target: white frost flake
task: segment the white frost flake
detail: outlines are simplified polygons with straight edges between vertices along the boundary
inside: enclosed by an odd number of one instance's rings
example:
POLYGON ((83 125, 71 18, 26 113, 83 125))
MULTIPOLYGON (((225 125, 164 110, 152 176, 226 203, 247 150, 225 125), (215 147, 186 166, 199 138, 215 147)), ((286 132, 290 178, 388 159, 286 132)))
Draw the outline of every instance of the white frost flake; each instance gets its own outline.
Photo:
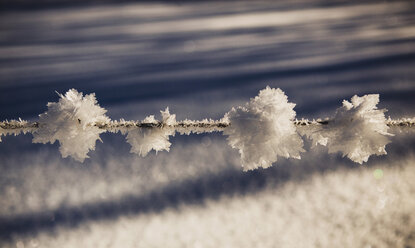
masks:
MULTIPOLYGON (((174 127, 168 127, 176 124, 176 114, 170 114, 168 108, 164 111, 160 111, 162 116, 162 127, 145 128, 147 127, 132 129, 134 130, 127 131, 127 142, 132 146, 130 152, 138 154, 143 157, 147 155, 153 148, 156 152, 164 150, 169 151, 171 144, 169 140, 169 136, 174 136, 175 132, 174 127)), ((158 122, 152 114, 144 119, 143 123, 152 123, 157 124, 158 122)))
POLYGON ((47 104, 48 108, 47 112, 39 115, 39 120, 40 128, 33 133, 33 143, 53 143, 57 140, 60 144, 60 151, 63 157, 71 156, 76 160, 83 162, 89 151, 95 149, 96 140, 100 140, 99 135, 106 131, 90 124, 100 122, 106 122, 110 119, 105 115, 106 110, 98 105, 94 94, 84 95, 73 88, 64 95, 59 94, 60 97, 59 102, 50 102, 47 104))
POLYGON ((224 130, 224 135, 228 136, 227 140, 230 146, 239 150, 244 171, 251 170, 261 167, 265 168, 269 167, 276 161, 278 156, 300 159, 300 152, 303 152, 303 142, 300 136, 297 134, 296 129, 292 121, 295 117, 296 113, 293 109, 296 105, 293 103, 289 103, 286 94, 280 89, 273 89, 268 86, 264 89, 260 91, 258 96, 252 99, 244 106, 235 107, 224 116, 232 124, 224 130))
POLYGON ((351 102, 344 100, 342 107, 338 108, 334 119, 326 125, 317 126, 313 128, 303 128, 302 133, 313 140, 314 145, 320 144, 328 147, 328 153, 335 153, 340 152, 353 161, 361 164, 368 161, 369 157, 374 154, 379 155, 387 154, 385 147, 390 141, 388 137, 393 135, 387 132, 389 127, 386 124, 386 119, 384 113, 386 109, 376 109, 379 102, 379 94, 370 94, 362 97, 357 96, 353 96, 351 102))

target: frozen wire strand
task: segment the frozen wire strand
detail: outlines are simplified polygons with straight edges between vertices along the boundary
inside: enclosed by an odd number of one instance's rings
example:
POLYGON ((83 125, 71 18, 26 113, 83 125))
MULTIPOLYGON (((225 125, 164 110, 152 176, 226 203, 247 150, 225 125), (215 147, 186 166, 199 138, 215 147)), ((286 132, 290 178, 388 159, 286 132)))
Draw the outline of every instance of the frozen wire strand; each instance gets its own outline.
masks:
MULTIPOLYGON (((173 125, 168 125, 160 121, 153 122, 127 121, 121 121, 100 122, 88 124, 105 130, 114 132, 122 130, 128 130, 138 128, 173 128, 180 132, 186 133, 187 132, 195 132, 199 133, 206 132, 222 131, 232 124, 228 122, 214 121, 185 121, 177 122, 173 125)), ((4 121, 0 122, 0 127, 5 130, 22 131, 33 131, 37 129, 42 125, 38 122, 30 122, 19 119, 19 120, 4 121)), ((389 119, 386 120, 386 125, 390 127, 415 127, 415 118, 389 119)), ((326 125, 334 121, 329 119, 321 120, 322 119, 313 120, 303 119, 299 120, 295 119, 292 123, 297 126, 322 125, 326 125)))
POLYGON ((17 131, 19 129, 23 130, 26 129, 35 129, 39 128, 39 123, 37 122, 28 122, 20 119, 18 120, 4 121, 0 122, 0 126, 2 129, 9 130, 15 130, 17 131))
MULTIPOLYGON (((410 118, 392 119, 389 117, 386 121, 386 125, 390 127, 415 127, 415 116, 414 118, 410 118)), ((319 119, 315 120, 314 119, 311 121, 307 119, 303 119, 299 120, 295 119, 297 120, 293 121, 294 125, 299 126, 318 125, 326 125, 334 121, 334 120, 327 119, 323 120, 319 119)))

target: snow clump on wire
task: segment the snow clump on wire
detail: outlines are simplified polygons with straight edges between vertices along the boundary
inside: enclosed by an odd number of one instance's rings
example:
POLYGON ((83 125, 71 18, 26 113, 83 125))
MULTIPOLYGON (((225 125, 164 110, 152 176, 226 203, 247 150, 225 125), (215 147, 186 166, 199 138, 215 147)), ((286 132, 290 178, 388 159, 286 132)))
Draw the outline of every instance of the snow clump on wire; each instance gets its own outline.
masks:
POLYGON ((239 150, 243 166, 245 171, 255 169, 260 167, 267 168, 277 161, 277 156, 300 159, 300 152, 303 152, 303 142, 296 130, 293 120, 297 113, 293 110, 296 104, 288 102, 288 98, 281 89, 273 89, 268 86, 260 91, 258 96, 251 98, 249 102, 242 106, 236 108, 232 108, 225 116, 231 124, 225 129, 223 133, 228 136, 227 139, 230 146, 239 150))
POLYGON ((337 109, 335 116, 327 125, 316 126, 313 128, 301 129, 303 134, 312 139, 314 146, 318 144, 328 147, 328 153, 335 153, 340 152, 345 156, 357 163, 367 162, 369 157, 374 154, 379 155, 387 154, 384 146, 390 142, 388 136, 394 135, 387 132, 389 128, 386 123, 386 119, 384 113, 387 109, 376 109, 379 102, 379 94, 371 94, 360 97, 356 95, 352 97, 351 102, 344 100, 343 106, 337 109))
POLYGON ((58 102, 50 102, 47 104, 48 110, 44 113, 39 115, 39 128, 33 134, 33 143, 53 143, 58 140, 60 144, 59 149, 63 157, 71 156, 76 160, 83 162, 89 151, 95 149, 96 140, 101 140, 99 135, 106 131, 90 124, 92 123, 107 122, 110 120, 105 114, 106 110, 98 105, 94 93, 83 96, 83 94, 74 89, 70 89, 65 95, 57 94, 61 97, 58 102))
MULTIPOLYGON (((175 128, 168 127, 176 124, 176 114, 170 114, 168 107, 165 111, 160 111, 162 116, 162 127, 158 128, 154 128, 138 127, 128 132, 126 138, 128 143, 132 146, 131 151, 133 153, 139 154, 140 156, 145 157, 152 149, 156 151, 156 153, 163 150, 170 151, 171 142, 169 140, 169 136, 174 136, 175 132, 175 128)), ((154 115, 152 115, 145 118, 143 122, 146 123, 151 123, 158 124, 157 120, 155 120, 154 115)))

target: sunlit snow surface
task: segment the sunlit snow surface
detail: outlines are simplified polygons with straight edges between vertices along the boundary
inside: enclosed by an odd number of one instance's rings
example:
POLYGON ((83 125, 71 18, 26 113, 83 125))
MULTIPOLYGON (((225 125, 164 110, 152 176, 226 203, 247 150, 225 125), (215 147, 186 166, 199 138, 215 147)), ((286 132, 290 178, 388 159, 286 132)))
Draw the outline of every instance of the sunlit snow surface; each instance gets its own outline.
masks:
MULTIPOLYGON (((55 91, 64 93, 73 87, 86 94, 95 92, 100 106, 108 110, 107 117, 141 120, 169 106, 178 121, 184 119, 220 118, 233 107, 241 106, 265 87, 281 88, 294 104, 297 117, 324 117, 333 115, 343 99, 350 99, 353 95, 380 94, 379 109, 387 108, 386 116, 398 117, 415 116, 415 17, 415 5, 410 1, 384 1, 326 2, 314 1, 232 2, 225 3, 185 2, 178 4, 132 3, 65 7, 45 9, 3 10, 0 14, 0 120, 21 118, 34 120, 47 109, 46 103, 60 100, 55 91)), ((327 154, 327 148, 319 146, 300 156, 301 160, 278 158, 278 163, 269 168, 243 172, 238 152, 227 145, 226 138, 219 134, 176 136, 171 138, 170 151, 150 152, 145 158, 129 153, 131 147, 121 134, 100 134, 104 143, 97 142, 95 150, 83 164, 68 158, 62 159, 57 145, 31 144, 31 135, 5 136, 0 146, 0 247, 415 247, 415 158, 414 154, 415 140, 413 132, 389 131, 397 134, 386 147, 387 156, 371 157, 366 165, 355 164, 339 154, 327 154)))

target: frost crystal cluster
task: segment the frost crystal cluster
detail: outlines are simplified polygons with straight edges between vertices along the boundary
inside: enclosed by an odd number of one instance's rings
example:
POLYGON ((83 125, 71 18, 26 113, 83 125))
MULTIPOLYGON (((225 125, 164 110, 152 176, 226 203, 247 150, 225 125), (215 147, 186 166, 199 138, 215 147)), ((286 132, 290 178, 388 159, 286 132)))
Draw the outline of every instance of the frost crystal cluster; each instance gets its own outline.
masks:
POLYGON ((368 158, 372 155, 382 155, 387 154, 384 146, 390 142, 388 136, 393 135, 387 132, 389 127, 386 124, 386 119, 384 113, 386 109, 376 109, 379 102, 379 94, 371 94, 361 97, 354 95, 350 102, 346 100, 343 101, 343 106, 337 109, 335 116, 327 125, 316 126, 312 128, 303 130, 304 134, 313 140, 313 145, 321 144, 328 147, 328 153, 335 153, 340 152, 353 161, 361 164, 368 161, 368 158))
POLYGON ((225 129, 223 133, 229 137, 227 139, 230 146, 239 150, 241 157, 244 170, 252 170, 260 167, 267 168, 277 161, 277 156, 300 159, 300 152, 302 152, 303 142, 296 130, 295 126, 292 122, 296 114, 293 109, 295 104, 289 103, 287 97, 282 90, 267 87, 260 91, 258 96, 252 99, 244 106, 240 106, 229 111, 225 116, 229 121, 231 125, 225 129))
MULTIPOLYGON (((160 111, 162 116, 161 128, 155 128, 137 127, 132 130, 127 132, 126 138, 128 143, 132 146, 131 152, 138 154, 143 157, 147 155, 153 148, 156 152, 164 150, 169 151, 171 144, 169 140, 169 136, 174 136, 175 132, 174 128, 170 127, 176 123, 176 114, 170 114, 168 108, 164 111, 160 111)), ((148 123, 152 123, 156 124, 159 122, 154 118, 154 114, 145 118, 143 122, 148 123)))
POLYGON ((96 141, 100 139, 99 135, 106 131, 90 124, 104 122, 111 120, 105 115, 106 110, 98 105, 94 94, 84 95, 73 88, 64 95, 59 94, 60 98, 58 102, 51 102, 47 103, 48 111, 39 115, 39 128, 33 134, 33 143, 53 143, 58 140, 60 144, 60 151, 63 157, 70 156, 79 161, 83 162, 90 150, 94 150, 96 141))

